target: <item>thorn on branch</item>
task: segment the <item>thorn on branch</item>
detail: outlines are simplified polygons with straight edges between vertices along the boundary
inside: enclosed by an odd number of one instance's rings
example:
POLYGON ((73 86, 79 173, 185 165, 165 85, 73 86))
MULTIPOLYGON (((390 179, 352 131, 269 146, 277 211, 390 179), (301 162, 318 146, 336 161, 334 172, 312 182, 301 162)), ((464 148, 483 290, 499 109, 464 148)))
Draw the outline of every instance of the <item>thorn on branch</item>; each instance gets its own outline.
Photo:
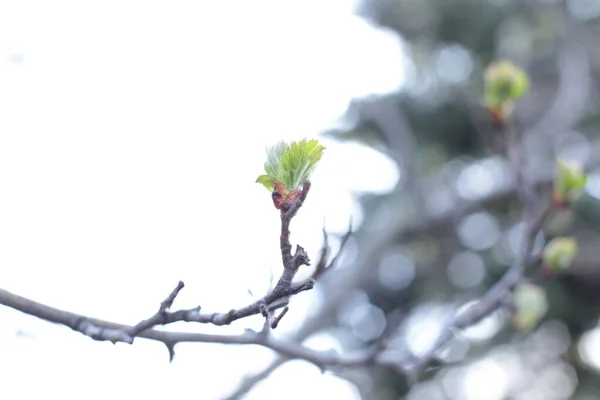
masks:
POLYGON ((175 353, 175 349, 174 351, 175 345, 175 343, 165 343, 166 346, 169 353, 169 362, 172 363, 174 359, 175 353))

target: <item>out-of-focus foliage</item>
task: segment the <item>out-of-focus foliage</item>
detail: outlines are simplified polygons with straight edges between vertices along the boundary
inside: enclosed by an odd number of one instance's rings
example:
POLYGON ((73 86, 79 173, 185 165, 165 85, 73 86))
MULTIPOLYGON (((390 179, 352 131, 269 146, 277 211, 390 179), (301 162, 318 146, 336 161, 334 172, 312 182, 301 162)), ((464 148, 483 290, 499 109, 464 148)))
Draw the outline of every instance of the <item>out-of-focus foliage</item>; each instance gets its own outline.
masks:
POLYGON ((569 269, 570 268, 577 253, 578 248, 577 243, 573 238, 567 237, 558 237, 551 240, 545 247, 543 253, 543 266, 553 272, 569 269))
POLYGON ((571 163, 560 160, 557 163, 554 183, 553 198, 554 201, 560 204, 576 200, 583 191, 587 182, 587 176, 584 172, 580 164, 576 163, 571 163))
MULTIPOLYGON (((527 71, 529 83, 516 76, 517 88, 509 90, 509 100, 515 102, 513 116, 528 179, 545 181, 536 190, 551 195, 557 157, 568 165, 598 162, 600 123, 600 2, 584 0, 554 1, 481 0, 365 0, 360 3, 360 14, 372 23, 395 33, 405 42, 407 82, 400 91, 386 96, 356 100, 347 112, 348 126, 327 133, 342 140, 358 140, 387 154, 397 162, 403 176, 395 190, 384 196, 363 196, 364 222, 354 239, 356 263, 365 270, 356 272, 355 287, 334 317, 323 322, 349 350, 370 345, 385 331, 390 331, 389 345, 416 352, 425 350, 454 306, 476 299, 503 275, 518 252, 522 205, 515 193, 507 189, 512 181, 511 168, 505 160, 507 140, 485 108, 504 99, 500 89, 485 93, 485 68, 492 63, 507 60, 527 71), (528 92, 518 99, 524 86, 528 92)), ((588 178, 579 171, 559 167, 557 188, 570 202, 579 191, 579 199, 554 217, 535 241, 535 253, 542 258, 545 243, 553 237, 570 236, 579 244, 557 255, 561 274, 542 278, 535 290, 516 289, 515 308, 530 311, 512 316, 507 309, 495 314, 457 336, 440 357, 449 364, 433 369, 418 383, 412 386, 396 371, 375 370, 347 377, 354 380, 366 398, 383 400, 405 398, 412 400, 465 399, 600 399, 600 252, 600 170, 592 168, 588 178), (562 268, 568 258, 569 269, 562 268)), ((526 272, 527 279, 540 279, 540 262, 526 272)), ((550 195, 539 201, 550 202, 550 195)))
POLYGON ((517 286, 514 291, 514 303, 515 309, 513 317, 513 324, 518 330, 528 331, 534 328, 547 311, 548 305, 546 295, 544 289, 537 285, 526 283, 517 286))
POLYGON ((486 85, 485 92, 487 105, 494 108, 502 106, 504 102, 517 100, 524 95, 529 85, 527 76, 525 72, 518 68, 508 61, 502 61, 502 62, 490 64, 486 70, 485 75, 485 81, 486 85))
POLYGON ((503 123, 507 121, 514 108, 514 102, 525 94, 529 85, 529 80, 526 73, 508 61, 503 61, 490 64, 487 68, 484 75, 485 87, 485 102, 488 109, 496 121, 503 123))

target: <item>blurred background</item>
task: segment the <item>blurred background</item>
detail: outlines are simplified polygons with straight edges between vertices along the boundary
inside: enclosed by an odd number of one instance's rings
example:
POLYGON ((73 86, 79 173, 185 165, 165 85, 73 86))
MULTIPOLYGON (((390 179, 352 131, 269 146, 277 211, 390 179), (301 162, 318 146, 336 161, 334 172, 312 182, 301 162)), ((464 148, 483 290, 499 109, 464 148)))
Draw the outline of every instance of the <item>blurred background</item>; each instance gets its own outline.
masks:
MULTIPOLYGON (((502 156, 504 141, 482 110, 484 69, 493 60, 508 59, 529 71, 531 90, 518 104, 515 117, 523 135, 527 174, 543 185, 552 175, 555 156, 597 164, 600 121, 600 0, 439 0, 287 1, 213 2, 0 2, 0 287, 59 308, 128 324, 147 318, 180 278, 187 283, 175 306, 190 307, 200 304, 207 313, 242 306, 265 293, 279 272, 278 218, 267 191, 253 182, 262 171, 266 147, 280 140, 318 137, 328 148, 314 175, 310 197, 292 224, 292 243, 300 243, 316 259, 324 223, 335 245, 352 217, 355 231, 336 269, 311 291, 296 296, 275 335, 319 349, 352 352, 367 347, 388 333, 390 349, 419 353, 428 347, 455 306, 478 298, 507 270, 518 246, 521 204, 515 195, 510 171, 502 156)), ((163 345, 140 340, 132 346, 94 342, 66 329, 0 307, 0 396, 16 400, 59 395, 63 399, 156 396, 186 399, 222 399, 252 381, 246 399, 306 398, 443 400, 562 399, 600 399, 600 283, 596 247, 600 217, 600 171, 592 170, 585 192, 574 208, 552 219, 537 244, 557 235, 575 235, 581 251, 572 270, 544 284, 549 310, 539 325, 527 331, 511 323, 510 314, 500 311, 457 335, 442 356, 448 365, 432 369, 413 386, 396 371, 372 367, 325 372, 303 361, 284 362, 263 348, 199 344, 179 345, 171 365, 163 345), (266 379, 251 379, 271 365, 279 365, 266 379)), ((263 326, 258 316, 225 327, 174 325, 170 329, 233 334, 263 326)))

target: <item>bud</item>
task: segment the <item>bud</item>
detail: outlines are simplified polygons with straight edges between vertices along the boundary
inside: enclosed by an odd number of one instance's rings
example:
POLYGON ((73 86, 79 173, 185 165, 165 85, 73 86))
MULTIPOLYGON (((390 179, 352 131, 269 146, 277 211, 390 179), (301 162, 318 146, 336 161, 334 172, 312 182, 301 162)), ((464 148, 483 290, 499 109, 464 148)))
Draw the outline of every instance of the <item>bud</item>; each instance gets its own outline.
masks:
POLYGON ((548 301, 544 289, 536 285, 528 283, 519 284, 514 290, 513 296, 515 312, 512 319, 513 325, 518 329, 524 331, 529 331, 535 327, 547 312, 548 306, 548 301))
POLYGON ((555 273, 570 268, 578 252, 578 245, 574 238, 568 237, 557 237, 548 242, 544 248, 542 258, 543 262, 543 266, 547 271, 555 273))
POLYGON ((552 201, 554 205, 560 208, 563 208, 567 206, 569 202, 576 200, 582 192, 587 182, 587 177, 581 165, 575 162, 568 162, 560 159, 557 160, 553 188, 552 201))
POLYGON ((257 178, 256 182, 261 184, 272 193, 273 203, 277 209, 285 209, 285 204, 298 198, 301 189, 314 170, 322 155, 325 148, 316 140, 303 139, 297 142, 293 142, 289 143, 281 142, 272 147, 267 150, 267 160, 264 165, 265 174, 261 175, 257 178))
POLYGON ((503 61, 490 64, 486 70, 484 78, 485 84, 485 101, 489 112, 496 122, 503 123, 508 119, 514 107, 514 102, 524 95, 528 88, 529 84, 529 80, 527 75, 524 71, 508 61, 503 61))

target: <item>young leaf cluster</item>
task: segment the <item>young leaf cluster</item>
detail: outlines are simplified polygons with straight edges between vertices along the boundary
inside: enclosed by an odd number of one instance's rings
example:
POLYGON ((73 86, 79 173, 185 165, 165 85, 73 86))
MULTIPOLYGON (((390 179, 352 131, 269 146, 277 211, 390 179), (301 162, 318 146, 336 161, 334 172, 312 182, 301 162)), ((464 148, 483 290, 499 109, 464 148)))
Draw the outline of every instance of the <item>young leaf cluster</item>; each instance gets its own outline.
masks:
POLYGON ((581 193, 584 189, 587 182, 587 176, 583 170, 582 166, 576 163, 563 161, 559 159, 556 165, 556 169, 554 181, 553 196, 555 202, 562 203, 575 200, 581 193))
POLYGON ((508 61, 503 61, 491 64, 486 69, 484 78, 485 88, 485 102, 488 110, 495 121, 501 123, 506 123, 512 112, 515 101, 524 95, 528 89, 529 85, 529 80, 528 76, 525 72, 508 61))
POLYGON ((292 142, 288 144, 284 142, 280 142, 267 150, 267 160, 264 165, 265 174, 261 175, 257 178, 256 182, 263 184, 269 191, 273 191, 275 186, 276 181, 280 182, 285 186, 288 191, 298 189, 314 170, 323 153, 324 147, 315 139, 309 140, 303 139, 297 142, 292 142))

